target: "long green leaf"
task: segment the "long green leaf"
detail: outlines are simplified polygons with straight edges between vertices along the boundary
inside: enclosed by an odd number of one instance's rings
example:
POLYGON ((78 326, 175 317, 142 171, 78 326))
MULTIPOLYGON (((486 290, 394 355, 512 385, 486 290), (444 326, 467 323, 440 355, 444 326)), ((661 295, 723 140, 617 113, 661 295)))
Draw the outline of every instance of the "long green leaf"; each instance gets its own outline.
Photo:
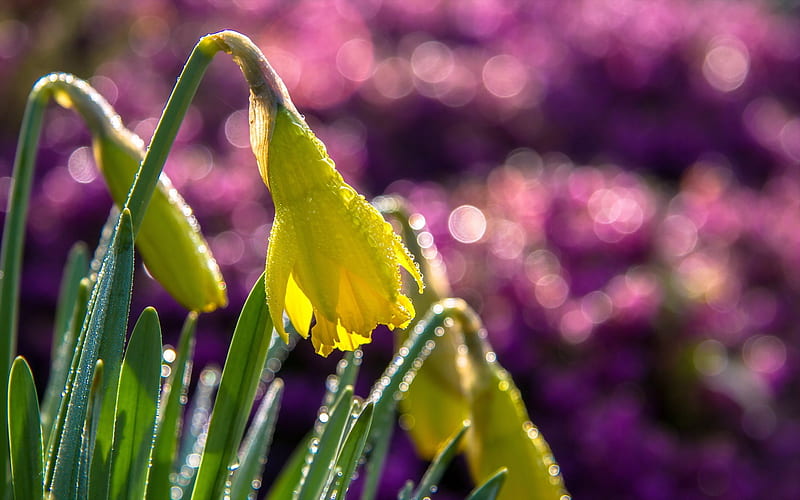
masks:
POLYGON ((254 498, 259 489, 264 466, 271 441, 280 406, 280 401, 284 386, 282 379, 275 379, 260 404, 243 444, 240 454, 239 468, 235 470, 231 488, 231 498, 239 499, 254 498))
POLYGON ((187 315, 183 326, 177 350, 177 356, 172 365, 172 370, 162 390, 158 427, 152 457, 152 467, 149 474, 146 499, 156 499, 169 498, 171 484, 170 476, 177 452, 178 438, 180 434, 184 403, 191 375, 192 359, 194 348, 198 313, 192 312, 187 315))
POLYGON ((64 360, 56 359, 59 351, 69 333, 74 311, 79 297, 81 280, 88 274, 89 260, 88 250, 85 243, 79 242, 73 245, 68 255, 61 281, 54 323, 51 350, 51 372, 56 368, 59 361, 64 365, 64 360))
POLYGON ((353 386, 346 386, 339 394, 338 398, 329 413, 321 413, 318 419, 324 423, 324 429, 319 439, 311 439, 306 462, 310 465, 303 475, 301 488, 295 498, 302 500, 317 500, 332 480, 334 471, 335 460, 343 444, 348 422, 352 413, 353 397, 353 386))
POLYGON ((407 480, 402 489, 398 493, 398 500, 411 500, 413 494, 414 488, 414 484, 412 480, 407 480))
POLYGON ((92 386, 90 392, 87 416, 85 421, 78 467, 79 467, 76 490, 76 498, 88 498, 90 485, 90 475, 91 461, 96 440, 97 428, 104 395, 102 391, 102 384, 104 376, 104 364, 102 359, 99 359, 96 364, 92 386))
POLYGON ((80 359, 82 346, 85 341, 86 332, 83 328, 87 315, 92 286, 91 281, 85 277, 81 282, 77 306, 74 310, 69 334, 67 339, 71 346, 64 346, 64 355, 70 363, 64 363, 65 374, 52 373, 48 385, 48 391, 53 390, 52 394, 46 393, 44 411, 54 411, 52 416, 41 415, 44 423, 46 418, 51 424, 43 428, 43 440, 45 444, 45 458, 46 484, 50 483, 66 417, 71 389, 80 359), (60 385, 55 379, 62 378, 60 385), (55 408, 50 410, 50 404, 55 408))
POLYGON ((487 479, 483 484, 475 488, 465 500, 495 500, 499 494, 508 474, 508 468, 501 468, 487 479))
POLYGON ((303 468, 306 464, 306 460, 311 440, 315 439, 312 432, 302 439, 289 458, 284 462, 282 470, 271 486, 266 498, 269 500, 283 500, 291 498, 298 492, 300 482, 303 476, 303 468))
POLYGON ((144 497, 155 429, 159 394, 161 359, 161 331, 157 312, 152 308, 146 308, 142 313, 133 330, 125 355, 121 371, 116 404, 116 412, 112 458, 110 498, 140 500, 144 497))
MULTIPOLYGON (((80 355, 75 372, 71 374, 67 396, 62 401, 62 407, 66 407, 63 428, 60 436, 56 436, 58 443, 49 491, 57 498, 72 498, 75 493, 82 433, 87 415, 89 393, 97 361, 104 352, 105 372, 103 379, 104 393, 112 388, 115 394, 120 362, 113 354, 120 354, 126 329, 132 285, 133 259, 133 239, 130 213, 123 210, 109 251, 103 261, 97 284, 94 288, 82 335, 82 342, 79 347, 80 355)), ((97 436, 98 442, 104 430, 101 421, 97 436)), ((114 396, 102 399, 104 407, 114 396)), ((102 437, 110 443, 110 434, 102 437)))
POLYGON ((266 304, 264 277, 263 273, 254 286, 243 308, 235 329, 224 367, 221 381, 211 418, 206 443, 192 496, 193 500, 218 498, 223 494, 231 465, 236 460, 236 456, 253 403, 257 388, 265 362, 270 341, 274 341, 273 326, 266 304))
MULTIPOLYGON (((289 458, 284 464, 278 476, 271 486, 267 498, 271 500, 283 500, 298 494, 304 477, 303 470, 312 440, 319 440, 326 424, 317 419, 314 428, 307 436, 302 439, 289 458)), ((337 365, 335 374, 330 375, 326 383, 326 391, 322 399, 322 407, 331 407, 336 401, 339 393, 348 385, 353 385, 360 365, 363 354, 359 351, 346 353, 337 365)), ((284 326, 290 334, 290 343, 300 337, 288 320, 284 326)), ((276 341, 275 345, 281 346, 276 341)))
POLYGON ((344 498, 346 494, 364 450, 371 425, 375 405, 370 401, 359 413, 352 416, 357 419, 347 434, 344 444, 337 458, 334 469, 336 476, 333 483, 326 493, 326 498, 344 498))
POLYGON ((18 499, 36 499, 43 498, 44 491, 43 472, 43 450, 39 411, 36 388, 30 368, 24 358, 18 356, 12 365, 8 385, 8 431, 10 447, 10 457, 14 495, 18 499))
POLYGON ((56 417, 69 372, 70 366, 83 318, 85 314, 91 286, 89 280, 84 278, 88 271, 88 252, 84 244, 75 244, 70 252, 61 285, 52 342, 50 373, 42 402, 41 414, 44 442, 47 443, 56 417))
MULTIPOLYGON (((190 498, 194 487, 194 483, 208 433, 209 422, 213 404, 213 399, 218 388, 221 376, 221 370, 216 366, 210 366, 201 371, 194 392, 189 400, 191 404, 187 410, 188 414, 187 420, 189 424, 187 429, 181 433, 181 440, 179 454, 175 462, 179 467, 171 488, 179 488, 181 492, 171 493, 171 497, 184 498, 190 498)), ((155 500, 160 500, 161 496, 156 496, 155 500)))
POLYGON ((368 443, 371 451, 366 467, 366 477, 362 494, 362 500, 372 500, 375 496, 394 426, 394 413, 396 405, 396 395, 403 393, 412 383, 417 371, 422 367, 425 360, 436 346, 435 339, 444 334, 442 324, 449 302, 434 305, 416 326, 371 391, 370 399, 376 403, 368 443))
POLYGON ((459 444, 469 427, 469 423, 463 423, 461 427, 442 448, 438 453, 426 471, 421 481, 411 497, 415 500, 420 500, 433 494, 438 488, 437 484, 440 480, 449 464, 457 452, 459 444))

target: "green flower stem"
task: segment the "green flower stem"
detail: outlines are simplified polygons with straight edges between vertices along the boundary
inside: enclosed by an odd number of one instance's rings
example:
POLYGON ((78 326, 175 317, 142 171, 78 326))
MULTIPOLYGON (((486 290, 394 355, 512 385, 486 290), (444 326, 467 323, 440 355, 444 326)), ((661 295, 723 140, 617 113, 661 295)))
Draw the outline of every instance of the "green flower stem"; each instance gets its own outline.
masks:
MULTIPOLYGON (((12 360, 16 350, 19 294, 24 238, 24 230, 30 195, 34 166, 42 124, 44 109, 50 94, 47 85, 37 84, 30 93, 24 114, 13 171, 13 181, 9 199, 0 252, 0 401, 7 401, 8 388, 7 381, 12 360)), ((7 432, 3 431, 0 435, 0 487, 5 492, 2 497, 10 494, 11 489, 10 482, 9 449, 7 432)), ((7 422, 7 410, 6 404, 0 404, 0 422, 7 422)))
POLYGON ((200 39, 194 48, 181 73, 163 112, 129 194, 125 206, 131 211, 135 236, 141 226, 146 209, 164 166, 168 154, 193 97, 206 70, 214 56, 221 48, 210 34, 200 39))
MULTIPOLYGON (((251 91, 251 99, 260 99, 267 102, 267 108, 273 111, 279 103, 296 112, 288 97, 288 93, 280 79, 268 63, 262 52, 245 35, 229 30, 203 36, 194 48, 179 77, 160 119, 137 175, 125 206, 131 211, 133 219, 134 235, 139 231, 145 210, 162 170, 169 152, 193 97, 208 66, 217 52, 223 51, 229 54, 240 67, 251 91)), ((270 121, 270 125, 274 125, 274 121, 270 121)))

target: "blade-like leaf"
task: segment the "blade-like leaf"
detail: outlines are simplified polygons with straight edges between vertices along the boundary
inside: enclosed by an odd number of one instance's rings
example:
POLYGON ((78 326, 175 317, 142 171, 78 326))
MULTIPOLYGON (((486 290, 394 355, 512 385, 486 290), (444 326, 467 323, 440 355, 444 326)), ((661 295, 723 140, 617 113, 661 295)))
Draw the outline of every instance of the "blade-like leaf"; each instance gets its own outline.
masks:
MULTIPOLYGON (((192 493, 197 472, 207 436, 213 400, 220 382, 221 374, 220 369, 214 365, 202 370, 199 376, 197 385, 191 397, 187 420, 189 426, 182 434, 179 454, 176 463, 179 467, 171 488, 179 488, 181 492, 171 493, 171 497, 184 498, 190 498, 192 493)), ((161 496, 156 496, 154 500, 160 500, 161 496)))
MULTIPOLYGON (((72 305, 71 318, 65 325, 66 330, 61 333, 58 343, 54 342, 51 352, 51 365, 49 377, 42 402, 41 415, 44 442, 48 444, 65 388, 73 356, 84 317, 86 313, 89 296, 91 289, 91 283, 88 279, 84 278, 79 281, 75 298, 71 299, 72 305)), ((59 302, 59 308, 64 307, 64 303, 71 300, 67 299, 59 302)), ((86 273, 88 262, 83 268, 86 273)), ((54 333, 60 331, 57 327, 54 333)))
POLYGON ((215 499, 222 495, 229 475, 229 468, 234 462, 253 403, 256 391, 265 362, 270 341, 276 339, 272 334, 273 327, 266 303, 264 277, 263 273, 250 293, 239 318, 229 349, 211 419, 206 443, 192 496, 192 500, 215 499))
POLYGON ((326 498, 344 498, 346 494, 364 450, 371 425, 375 405, 370 401, 359 413, 352 416, 357 419, 348 433, 334 468, 336 475, 334 482, 326 493, 326 498))
MULTIPOLYGON (((103 379, 103 391, 116 391, 116 383, 109 380, 118 378, 120 361, 115 354, 121 355, 122 343, 125 334, 131 293, 133 264, 133 240, 130 213, 124 210, 116 229, 111 248, 104 259, 97 285, 94 287, 86 320, 82 329, 79 360, 74 371, 70 376, 69 387, 61 406, 66 409, 61 434, 55 437, 58 444, 50 483, 50 492, 57 498, 74 498, 82 433, 87 415, 89 393, 97 361, 104 352, 105 372, 103 379)), ((103 430, 102 421, 97 434, 98 442, 101 436, 110 443, 111 432, 103 430)), ((112 397, 103 397, 103 407, 107 402, 112 397)), ((96 454, 94 462, 98 462, 96 454)))
POLYGON ((371 452, 366 467, 366 477, 362 494, 362 500, 372 500, 375 496, 394 426, 394 414, 397 396, 408 390, 418 370, 423 366, 424 362, 436 346, 435 339, 445 334, 442 325, 447 305, 446 300, 444 304, 435 304, 412 331, 407 340, 397 352, 392 361, 372 389, 370 399, 376 403, 368 442, 371 452))
POLYGON ((239 468, 235 471, 231 488, 231 498, 239 499, 254 498, 258 491, 261 479, 279 410, 284 385, 282 379, 275 379, 261 402, 245 439, 240 453, 239 468))
POLYGON ((491 476, 481 485, 475 488, 465 500, 495 500, 499 494, 507 476, 508 472, 508 468, 502 468, 491 476))
POLYGON ((308 469, 303 475, 300 491, 295 498, 302 500, 317 500, 331 481, 333 476, 335 460, 344 441, 344 434, 352 412, 353 396, 353 386, 347 386, 342 389, 336 402, 329 413, 322 412, 317 419, 324 423, 324 429, 319 439, 311 439, 306 460, 309 465, 308 469))
POLYGON ((172 365, 172 370, 162 390, 158 427, 152 457, 152 466, 148 477, 147 498, 152 499, 169 498, 171 485, 169 477, 175 460, 183 413, 184 401, 190 380, 198 313, 190 312, 185 320, 178 345, 176 358, 172 365))
MULTIPOLYGON (((71 249, 66 262, 61 280, 53 330, 51 349, 50 381, 45 392, 45 401, 51 391, 61 392, 68 373, 70 360, 77 338, 77 330, 80 326, 82 316, 78 318, 78 327, 74 327, 76 310, 81 309, 80 305, 83 301, 84 310, 90 288, 86 289, 82 282, 89 272, 89 254, 85 243, 77 242, 71 249), (54 382, 54 374, 58 374, 56 379, 60 379, 60 383, 54 382)), ((43 422, 45 417, 43 412, 43 422)))
POLYGON ((414 485, 413 481, 407 480, 402 489, 398 493, 398 500, 411 500, 413 495, 414 485))
POLYGON ((76 489, 76 498, 88 498, 90 485, 90 470, 94 447, 96 443, 96 436, 102 402, 104 395, 102 391, 102 383, 104 376, 104 364, 102 359, 98 359, 96 365, 90 393, 86 419, 84 423, 84 430, 81 443, 81 452, 79 458, 79 468, 76 489))
POLYGON ((53 330, 53 335, 51 351, 51 357, 55 358, 57 352, 69 330, 72 317, 79 294, 81 280, 86 276, 89 266, 88 250, 84 242, 77 242, 71 249, 66 262, 60 286, 53 330))
POLYGON ((419 500, 434 493, 438 488, 437 484, 441 479, 446 469, 458 450, 459 443, 464 436, 470 424, 466 422, 461 427, 440 450, 426 471, 421 481, 411 497, 415 500, 419 500))
POLYGON ((115 499, 142 499, 146 490, 147 477, 154 436, 159 395, 161 359, 161 331, 157 312, 152 308, 146 308, 142 313, 133 330, 125 355, 121 371, 117 397, 114 437, 114 445, 112 449, 110 496, 115 499))
POLYGON ((30 368, 24 358, 18 356, 12 364, 8 384, 8 429, 12 477, 14 496, 18 499, 36 499, 43 498, 44 490, 43 459, 43 450, 39 411, 36 388, 30 368))
MULTIPOLYGON (((269 490, 267 498, 271 500, 282 500, 298 494, 304 475, 303 470, 312 440, 318 440, 324 430, 326 423, 317 419, 314 428, 307 436, 302 439, 289 458, 284 464, 281 471, 269 490)), ((345 353, 336 368, 336 373, 329 376, 326 382, 326 391, 322 399, 321 407, 328 408, 334 404, 339 394, 347 385, 341 383, 348 381, 354 382, 363 355, 360 350, 345 353)), ((290 334, 290 343, 300 337, 288 320, 284 326, 290 334)), ((281 343, 275 343, 278 347, 281 343)))
MULTIPOLYGON (((81 359, 82 346, 85 342, 86 330, 83 329, 88 312, 89 302, 92 291, 92 281, 85 277, 81 282, 80 295, 78 305, 73 312, 70 336, 72 344, 71 351, 64 352, 69 360, 66 373, 60 375, 65 377, 60 386, 60 391, 52 396, 52 404, 55 408, 55 414, 51 417, 52 423, 47 427, 43 428, 43 434, 45 446, 45 464, 46 484, 50 485, 60 442, 63 431, 69 399, 71 394, 71 386, 74 382, 74 378, 81 359)), ((51 381, 55 391, 57 383, 53 381, 53 377, 58 375, 51 374, 51 381)))
POLYGON ((291 498, 299 491, 299 485, 303 475, 303 468, 306 464, 306 458, 309 448, 312 439, 317 439, 313 435, 308 435, 302 439, 289 458, 284 464, 280 473, 271 486, 267 496, 267 500, 283 500, 291 498))

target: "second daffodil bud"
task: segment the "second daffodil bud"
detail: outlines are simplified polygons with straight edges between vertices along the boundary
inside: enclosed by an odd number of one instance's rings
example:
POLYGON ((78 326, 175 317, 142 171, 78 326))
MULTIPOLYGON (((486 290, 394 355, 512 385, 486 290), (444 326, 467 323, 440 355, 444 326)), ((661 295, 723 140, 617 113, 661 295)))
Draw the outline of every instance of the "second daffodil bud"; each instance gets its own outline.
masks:
POLYGON ((292 104, 284 85, 259 50, 250 40, 239 33, 225 31, 212 36, 239 64, 251 88, 250 110, 251 142, 262 177, 271 192, 276 212, 270 236, 266 265, 266 292, 269 310, 278 332, 287 339, 282 317, 286 313, 295 329, 306 338, 309 334, 316 353, 327 357, 334 349, 351 350, 371 341, 372 330, 381 323, 391 328, 406 326, 415 315, 413 304, 403 293, 400 266, 407 270, 422 291, 422 277, 416 264, 400 239, 376 209, 343 180, 322 143, 314 134, 292 104))
MULTIPOLYGON (((216 262, 191 210, 166 176, 162 174, 145 213, 136 241, 137 246, 149 271, 179 303, 191 310, 208 312, 227 304, 226 286, 216 262)), ((87 123, 92 133, 94 155, 113 199, 118 206, 123 206, 144 153, 144 147, 140 138, 122 126, 121 120, 108 103, 86 82, 67 74, 53 74, 42 78, 43 84, 52 85, 55 99, 62 106, 75 109, 87 123)))

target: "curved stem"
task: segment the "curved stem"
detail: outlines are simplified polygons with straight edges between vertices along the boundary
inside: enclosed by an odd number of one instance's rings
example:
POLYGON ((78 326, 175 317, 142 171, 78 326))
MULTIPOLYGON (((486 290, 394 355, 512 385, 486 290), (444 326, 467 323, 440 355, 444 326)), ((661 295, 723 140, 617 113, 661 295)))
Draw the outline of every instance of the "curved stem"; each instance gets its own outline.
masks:
MULTIPOLYGON (((50 94, 46 85, 36 84, 29 95, 23 119, 12 176, 13 180, 7 208, 0 253, 0 421, 4 429, 7 419, 7 405, 8 387, 6 383, 16 348, 20 279, 24 241, 24 231, 30 196, 34 166, 42 124, 44 109, 50 94)), ((0 432, 0 473, 2 480, 0 487, 4 487, 4 491, 10 491, 10 472, 8 458, 8 437, 6 432, 0 432)))
POLYGON ((201 39, 194 48, 181 73, 163 112, 141 165, 137 174, 125 205, 131 212, 133 221, 134 235, 139 231, 145 211, 162 171, 168 154, 193 97, 206 70, 214 55, 221 49, 208 34, 201 39))

